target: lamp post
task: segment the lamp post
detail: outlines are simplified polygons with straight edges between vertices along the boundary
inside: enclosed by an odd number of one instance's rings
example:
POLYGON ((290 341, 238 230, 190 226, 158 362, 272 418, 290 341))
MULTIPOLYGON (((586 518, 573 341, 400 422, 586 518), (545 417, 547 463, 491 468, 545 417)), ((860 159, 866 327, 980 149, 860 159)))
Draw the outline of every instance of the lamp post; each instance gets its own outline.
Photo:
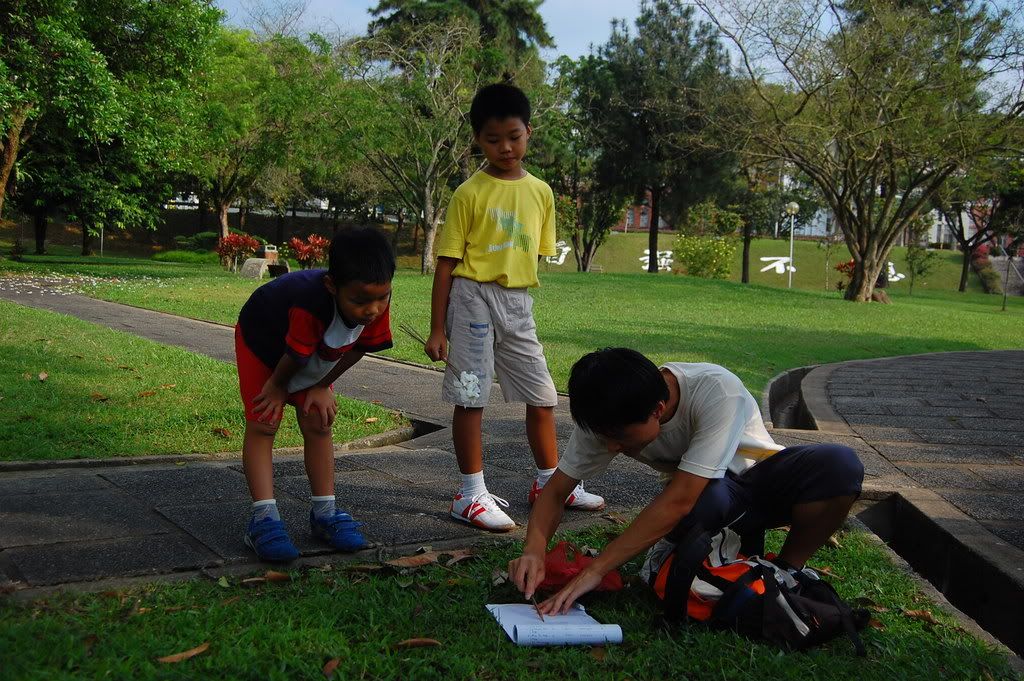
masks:
POLYGON ((799 205, 795 202, 788 202, 785 207, 785 211, 790 217, 790 237, 789 252, 788 275, 788 288, 792 288, 792 276, 795 269, 793 262, 793 249, 795 225, 795 216, 799 211, 799 205))

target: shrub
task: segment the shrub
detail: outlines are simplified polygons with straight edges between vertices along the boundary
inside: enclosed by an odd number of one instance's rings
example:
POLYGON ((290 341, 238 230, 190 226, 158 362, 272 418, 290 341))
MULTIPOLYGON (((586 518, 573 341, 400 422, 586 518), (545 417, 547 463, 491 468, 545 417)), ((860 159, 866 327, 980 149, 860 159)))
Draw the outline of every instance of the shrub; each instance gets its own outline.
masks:
POLYGON ((1002 283, 1000 274, 993 268, 989 266, 978 268, 978 273, 982 284, 987 293, 992 294, 1002 294, 1002 283))
POLYGON ((171 250, 159 253, 152 256, 153 260, 161 262, 192 264, 214 264, 220 262, 220 256, 215 252, 211 250, 204 252, 200 252, 189 250, 171 250))
MULTIPOLYGON (((179 235, 174 237, 174 241, 181 249, 199 252, 207 252, 215 250, 220 239, 220 233, 213 231, 204 231, 191 236, 187 236, 179 235)), ((242 231, 231 228, 229 234, 248 236, 254 239, 260 244, 264 244, 268 242, 261 237, 249 235, 242 231)))
POLYGON ((720 237, 680 236, 675 243, 675 259, 682 264, 684 272, 691 276, 716 279, 723 279, 728 278, 736 246, 732 240, 720 237))
POLYGON ((237 269, 238 260, 244 256, 251 256, 260 245, 259 240, 247 234, 231 233, 226 237, 219 239, 216 250, 225 266, 229 266, 233 271, 237 269))
POLYGON ((288 254, 298 261, 302 269, 311 268, 326 262, 330 241, 322 236, 311 234, 306 241, 294 236, 288 243, 288 254))

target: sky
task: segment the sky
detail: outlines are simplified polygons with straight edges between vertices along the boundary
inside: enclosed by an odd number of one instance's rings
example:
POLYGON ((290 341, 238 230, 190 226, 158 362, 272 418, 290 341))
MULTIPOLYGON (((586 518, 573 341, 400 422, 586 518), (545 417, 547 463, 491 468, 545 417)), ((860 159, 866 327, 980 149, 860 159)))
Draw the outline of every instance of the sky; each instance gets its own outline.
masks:
MULTIPOLYGON (((631 24, 639 12, 639 0, 545 0, 539 9, 557 46, 554 50, 545 50, 543 56, 550 58, 562 53, 575 58, 587 53, 591 44, 602 45, 610 35, 610 23, 613 18, 624 18, 631 24)), ((329 33, 337 31, 352 35, 362 34, 370 20, 369 9, 377 4, 376 0, 309 0, 303 24, 304 28, 329 33)), ((249 16, 246 6, 251 6, 255 0, 216 0, 215 4, 227 14, 228 22, 237 25, 246 25, 249 16)))

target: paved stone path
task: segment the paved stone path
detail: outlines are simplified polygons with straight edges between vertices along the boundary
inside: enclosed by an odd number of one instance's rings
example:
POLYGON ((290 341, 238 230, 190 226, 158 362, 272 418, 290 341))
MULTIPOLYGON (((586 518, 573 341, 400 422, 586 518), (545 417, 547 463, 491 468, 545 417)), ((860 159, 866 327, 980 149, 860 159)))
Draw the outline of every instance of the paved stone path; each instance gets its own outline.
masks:
POLYGON ((803 380, 820 394, 807 404, 820 426, 834 433, 846 431, 860 440, 890 487, 913 486, 930 489, 1008 544, 1024 550, 1024 351, 990 351, 982 352, 955 352, 842 363, 816 369, 803 380))
MULTIPOLYGON (((28 587, 115 577, 140 576, 223 566, 257 564, 240 540, 248 515, 249 499, 239 461, 174 461, 155 463, 80 467, 80 461, 41 470, 0 471, 0 577, 28 587)), ((451 519, 447 512, 456 472, 450 433, 450 408, 439 401, 441 372, 368 357, 334 384, 338 393, 364 400, 379 400, 383 405, 441 429, 395 446, 338 454, 336 461, 338 503, 365 522, 368 537, 382 546, 404 551, 429 543, 489 540, 494 537, 451 519)), ((0 298, 66 314, 233 363, 233 330, 226 327, 25 285, 0 284, 0 298)), ((509 512, 518 523, 525 524, 529 510, 526 498, 535 470, 526 440, 522 405, 505 405, 496 389, 483 423, 488 488, 511 503, 509 512)), ((290 533, 305 557, 329 552, 307 536, 308 486, 300 454, 275 458, 275 492, 290 533)), ((625 459, 587 487, 609 498, 609 511, 623 513, 644 505, 660 489, 655 472, 625 459)), ((558 436, 563 447, 571 430, 565 397, 556 408, 558 436)), ((610 522, 597 514, 567 513, 568 528, 610 522)))
MULTIPOLYGON (((880 494, 910 486, 932 487, 1007 541, 1022 547, 1020 494, 1024 489, 1024 352, 964 353, 834 365, 817 369, 807 376, 809 404, 823 431, 775 430, 772 436, 783 445, 835 440, 854 447, 865 464, 868 490, 880 494)), ((27 586, 193 570, 206 567, 254 564, 239 538, 247 515, 248 497, 238 461, 163 463, 0 472, 0 576, 27 586)), ((401 549, 432 542, 470 541, 490 538, 446 516, 455 470, 449 429, 450 409, 438 401, 440 372, 370 357, 344 375, 334 387, 340 394, 381 403, 414 419, 439 425, 441 429, 393 447, 338 455, 338 501, 367 523, 367 534, 380 544, 401 549)), ((234 354, 231 328, 0 280, 0 298, 62 313, 231 362, 234 354)), ((485 418, 485 457, 489 488, 511 502, 511 516, 523 524, 529 511, 524 497, 534 470, 525 436, 522 405, 504 405, 497 389, 485 418)), ((606 474, 588 484, 588 488, 607 497, 612 511, 625 512, 642 506, 660 489, 653 471, 622 457, 606 474)), ((325 552, 305 536, 308 490, 300 457, 284 456, 275 463, 277 497, 303 555, 311 556, 325 552)), ((565 398, 556 409, 559 440, 563 447, 571 429, 565 398)), ((570 526, 610 522, 597 515, 571 513, 570 526)))

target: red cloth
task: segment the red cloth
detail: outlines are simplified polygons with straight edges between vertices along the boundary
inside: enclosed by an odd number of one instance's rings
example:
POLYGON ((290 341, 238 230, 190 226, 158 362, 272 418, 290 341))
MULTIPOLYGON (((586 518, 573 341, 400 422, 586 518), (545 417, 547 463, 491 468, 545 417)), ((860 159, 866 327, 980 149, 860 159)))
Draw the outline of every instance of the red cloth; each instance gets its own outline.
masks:
MULTIPOLYGON (((595 560, 591 557, 584 555, 579 548, 569 542, 561 541, 548 552, 545 558, 545 578, 537 589, 547 591, 557 591, 563 587, 595 560)), ((602 580, 595 591, 617 591, 623 589, 623 580, 618 570, 611 570, 602 580)))

